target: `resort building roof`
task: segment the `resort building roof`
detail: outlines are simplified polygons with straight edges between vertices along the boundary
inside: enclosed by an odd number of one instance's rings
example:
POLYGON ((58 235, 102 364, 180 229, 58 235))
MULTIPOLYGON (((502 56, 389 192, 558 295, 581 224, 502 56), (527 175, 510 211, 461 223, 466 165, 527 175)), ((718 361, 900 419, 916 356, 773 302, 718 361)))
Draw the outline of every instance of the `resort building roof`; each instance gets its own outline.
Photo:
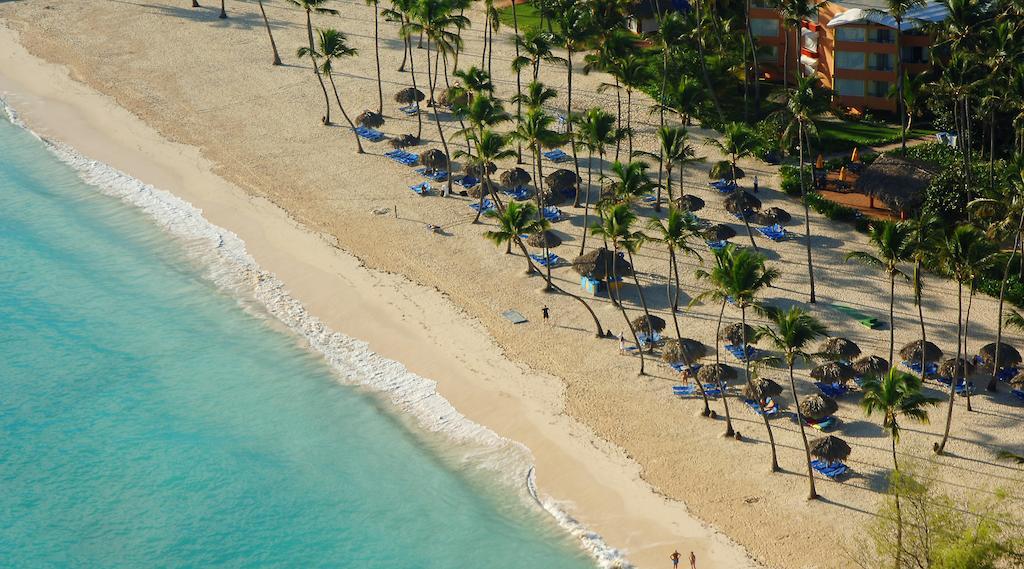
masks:
MULTIPOLYGON (((854 1, 837 3, 849 9, 833 18, 827 23, 827 27, 832 28, 849 24, 863 24, 872 23, 896 29, 896 19, 887 12, 886 2, 877 0, 856 0, 854 1)), ((928 2, 922 6, 917 6, 908 10, 900 25, 901 32, 918 28, 924 23, 934 23, 943 21, 949 16, 949 10, 942 4, 933 0, 928 2)))

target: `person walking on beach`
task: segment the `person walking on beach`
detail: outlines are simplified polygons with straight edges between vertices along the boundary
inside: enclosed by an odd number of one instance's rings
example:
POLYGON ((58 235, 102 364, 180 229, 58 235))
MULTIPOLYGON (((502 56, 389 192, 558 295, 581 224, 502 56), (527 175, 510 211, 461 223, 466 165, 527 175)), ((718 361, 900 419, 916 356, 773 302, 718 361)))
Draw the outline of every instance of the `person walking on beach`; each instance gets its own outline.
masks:
POLYGON ((549 323, 549 309, 545 304, 542 309, 542 314, 544 323, 549 323))
POLYGON ((753 191, 755 194, 758 193, 759 189, 758 177, 756 174, 753 179, 753 191))
POLYGON ((691 568, 692 569, 696 569, 696 559, 695 555, 691 550, 689 557, 691 568))
POLYGON ((681 556, 677 549, 673 554, 670 555, 670 559, 672 562, 673 569, 679 568, 678 567, 681 556))
POLYGON ((619 343, 619 349, 620 355, 625 353, 626 349, 625 339, 623 334, 620 332, 617 338, 619 343))

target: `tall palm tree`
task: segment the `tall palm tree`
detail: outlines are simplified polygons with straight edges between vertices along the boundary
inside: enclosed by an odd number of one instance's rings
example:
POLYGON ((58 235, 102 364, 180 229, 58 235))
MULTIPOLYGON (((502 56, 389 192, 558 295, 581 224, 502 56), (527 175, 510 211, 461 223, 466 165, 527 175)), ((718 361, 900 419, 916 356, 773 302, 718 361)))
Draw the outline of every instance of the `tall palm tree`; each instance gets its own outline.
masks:
POLYGON ((737 179, 736 166, 738 159, 750 156, 754 153, 757 147, 756 135, 750 127, 740 122, 732 122, 725 125, 721 138, 708 138, 706 143, 715 147, 724 154, 729 157, 733 179, 737 179))
POLYGON ((619 62, 617 69, 620 82, 626 93, 626 126, 628 155, 633 156, 633 143, 634 133, 632 127, 632 95, 635 90, 643 88, 651 78, 647 63, 635 54, 630 54, 619 62))
MULTIPOLYGON (((516 95, 513 101, 516 102, 516 115, 517 121, 521 120, 522 112, 522 104, 519 98, 522 96, 522 67, 514 69, 516 76, 516 95)), ((517 7, 516 9, 517 2, 512 0, 511 4, 511 8, 513 23, 513 37, 517 39, 520 37, 518 22, 517 7)), ((517 41, 513 41, 516 61, 521 56, 520 49, 520 43, 517 41)), ((522 149, 521 144, 517 146, 517 164, 522 164, 522 149)))
MULTIPOLYGON (((417 26, 417 22, 414 22, 414 17, 419 13, 420 7, 417 0, 391 0, 393 8, 383 11, 386 19, 400 23, 399 32, 407 50, 412 90, 418 91, 415 68, 415 58, 412 51, 412 35, 417 26)), ((416 139, 420 140, 422 136, 422 115, 419 111, 419 103, 417 100, 416 105, 417 130, 416 139)), ((399 70, 403 72, 405 59, 399 70)))
MULTIPOLYGON (((610 74, 613 78, 614 83, 608 84, 603 84, 598 87, 598 92, 603 92, 609 89, 614 90, 616 99, 616 129, 623 132, 622 123, 622 93, 617 69, 620 61, 629 53, 636 48, 636 39, 631 33, 623 29, 616 28, 609 32, 602 32, 598 23, 599 34, 594 40, 597 44, 597 50, 585 56, 585 65, 582 71, 587 74, 594 70, 603 71, 610 74)), ((621 138, 616 141, 615 161, 619 160, 621 138)))
MULTIPOLYGON (((643 151, 636 151, 635 155, 644 155, 661 160, 665 171, 665 187, 670 207, 674 202, 674 197, 672 189, 672 175, 673 167, 677 165, 681 166, 704 159, 703 157, 697 157, 695 148, 690 144, 688 133, 685 128, 664 126, 659 128, 657 135, 660 149, 659 154, 643 151)), ((661 183, 657 188, 656 200, 654 206, 655 211, 660 211, 661 193, 661 183)))
POLYGON ((319 68, 315 60, 314 54, 316 53, 311 18, 312 13, 336 15, 338 11, 325 6, 330 0, 286 0, 290 3, 298 7, 304 11, 306 15, 306 24, 308 40, 308 50, 307 54, 311 59, 313 69, 324 94, 326 113, 322 121, 324 125, 331 125, 330 112, 330 101, 323 78, 321 77, 319 68))
MULTIPOLYGON (((608 146, 621 138, 621 134, 615 126, 615 117, 598 107, 593 107, 575 118, 579 130, 578 138, 584 142, 590 151, 588 163, 592 162, 594 150, 598 153, 599 167, 599 179, 603 178, 604 155, 608 146)), ((590 201, 590 180, 592 168, 588 168, 588 180, 584 212, 584 226, 587 227, 590 201)), ((586 245, 586 231, 581 241, 580 254, 584 253, 586 245)))
POLYGON ((889 362, 894 362, 894 332, 895 328, 894 319, 895 285, 897 275, 909 282, 911 277, 899 269, 899 265, 912 260, 916 245, 913 239, 913 229, 909 224, 885 220, 872 223, 869 229, 869 242, 876 248, 877 256, 867 252, 852 252, 846 255, 846 261, 855 260, 863 264, 882 269, 890 279, 890 331, 889 362))
POLYGON ((691 239, 699 239, 700 224, 696 217, 671 205, 667 215, 664 219, 652 218, 648 221, 648 228, 655 232, 655 236, 648 239, 663 244, 669 253, 668 280, 666 287, 666 297, 671 310, 678 336, 679 332, 677 315, 681 283, 679 275, 678 255, 701 257, 696 250, 690 246, 691 239))
POLYGON ((611 184, 612 194, 611 201, 615 203, 633 203, 649 192, 655 185, 646 172, 648 167, 647 163, 640 161, 634 161, 627 164, 620 162, 614 162, 610 168, 613 175, 611 184))
POLYGON ((546 62, 563 65, 565 60, 552 54, 556 40, 555 36, 548 32, 537 29, 528 30, 522 37, 514 38, 518 45, 520 54, 511 63, 513 71, 519 71, 529 68, 532 75, 532 81, 538 81, 541 62, 546 62))
MULTIPOLYGON (((720 288, 713 284, 709 290, 691 299, 689 307, 709 299, 720 303, 720 308, 716 326, 715 341, 715 364, 716 368, 721 365, 720 358, 720 336, 725 307, 729 296, 720 288)), ((734 245, 730 244, 724 248, 714 251, 715 268, 710 272, 703 269, 695 270, 695 277, 699 280, 708 280, 714 282, 713 274, 717 271, 723 271, 728 262, 727 256, 731 255, 734 245)), ((719 375, 719 388, 722 394, 722 400, 726 418, 726 429, 724 433, 724 437, 733 437, 735 433, 731 420, 730 410, 728 404, 728 393, 724 377, 719 375)))
MULTIPOLYGON (((976 226, 969 225, 956 226, 944 240, 939 256, 940 267, 958 283, 958 326, 956 362, 960 363, 962 358, 964 329, 963 290, 965 284, 970 285, 972 297, 974 290, 974 284, 979 273, 983 272, 996 261, 997 249, 976 226)), ((940 442, 934 444, 933 449, 936 454, 942 454, 948 440, 951 424, 953 407, 958 379, 966 375, 965 370, 955 369, 950 384, 949 402, 943 437, 940 442)))
POLYGON ((527 274, 533 273, 533 267, 528 254, 522 242, 522 235, 539 233, 546 230, 550 224, 546 219, 537 219, 535 206, 531 202, 521 203, 512 201, 500 212, 495 209, 488 210, 485 215, 490 218, 495 219, 498 223, 498 229, 485 231, 483 236, 497 245, 506 244, 505 254, 510 254, 513 242, 521 248, 527 261, 527 274))
POLYGON ((808 346, 818 338, 826 335, 826 327, 814 316, 795 306, 785 311, 775 309, 767 311, 772 326, 763 325, 758 328, 755 336, 758 340, 767 339, 774 347, 782 352, 788 371, 790 387, 805 452, 809 489, 808 499, 814 499, 818 497, 815 486, 810 450, 796 388, 794 369, 797 360, 810 361, 813 356, 806 351, 808 346))
POLYGON ((484 210, 484 199, 489 193, 495 204, 499 201, 493 191, 493 183, 491 179, 489 165, 499 160, 510 157, 512 151, 507 149, 507 137, 482 127, 479 132, 473 132, 466 136, 475 149, 475 155, 469 156, 461 151, 456 151, 456 157, 463 156, 469 157, 469 162, 478 166, 483 174, 484 180, 480 195, 476 216, 473 223, 478 223, 480 215, 484 210))
POLYGON ((886 0, 886 8, 884 12, 875 10, 895 19, 895 53, 896 57, 897 93, 898 116, 901 122, 901 150, 906 152, 906 138, 907 126, 905 118, 906 112, 904 108, 904 90, 905 72, 903 68, 902 49, 902 26, 907 14, 911 9, 926 5, 926 0, 886 0))
POLYGON ((344 108, 333 77, 333 67, 334 61, 349 57, 357 56, 357 50, 347 45, 347 37, 343 33, 331 28, 317 29, 319 49, 311 51, 306 47, 300 47, 297 51, 297 57, 310 57, 316 67, 317 60, 322 60, 319 69, 328 79, 332 87, 336 103, 349 125, 357 144, 357 153, 362 154, 363 150, 359 136, 355 133, 355 126, 344 108))
MULTIPOLYGON (((911 281, 914 301, 918 311, 918 318, 921 335, 921 344, 924 345, 927 339, 925 323, 923 312, 924 274, 924 264, 934 261, 938 247, 937 235, 941 232, 939 228, 939 219, 934 216, 927 216, 922 213, 918 218, 908 222, 913 229, 914 249, 912 254, 914 265, 911 281)), ((926 367, 925 351, 921 350, 920 366, 923 379, 926 367)))
MULTIPOLYGON (((573 53, 581 48, 584 43, 590 40, 594 33, 594 24, 590 10, 583 5, 573 4, 563 12, 559 21, 561 30, 557 39, 566 50, 567 55, 565 62, 567 73, 567 99, 565 120, 566 126, 566 133, 571 145, 575 173, 579 181, 579 162, 575 139, 572 135, 572 119, 573 113, 572 97, 573 91, 573 53)), ((579 185, 577 181, 574 201, 574 205, 578 207, 579 201, 579 185)))
POLYGON ((379 0, 365 0, 367 6, 372 6, 374 13, 374 36, 375 58, 378 92, 378 105, 377 114, 383 114, 383 95, 381 73, 380 53, 379 22, 380 11, 379 6, 379 0))
MULTIPOLYGON (((876 413, 883 414, 883 428, 890 435, 892 456, 895 472, 899 472, 897 448, 901 433, 900 421, 903 417, 925 425, 929 422, 927 407, 937 404, 939 400, 924 396, 922 392, 922 380, 913 375, 891 368, 883 378, 867 377, 861 387, 863 394, 861 405, 868 417, 876 413)), ((894 568, 902 568, 902 515, 897 484, 893 486, 897 518, 897 541, 894 568)))
POLYGON ((282 64, 269 22, 264 7, 262 0, 258 0, 258 4, 272 48, 273 57, 272 64, 275 66, 279 66, 282 64))
POLYGON ((519 105, 525 105, 528 110, 540 110, 545 103, 557 97, 557 91, 551 88, 547 87, 542 83, 538 81, 531 81, 528 85, 525 93, 518 94, 511 100, 519 105))

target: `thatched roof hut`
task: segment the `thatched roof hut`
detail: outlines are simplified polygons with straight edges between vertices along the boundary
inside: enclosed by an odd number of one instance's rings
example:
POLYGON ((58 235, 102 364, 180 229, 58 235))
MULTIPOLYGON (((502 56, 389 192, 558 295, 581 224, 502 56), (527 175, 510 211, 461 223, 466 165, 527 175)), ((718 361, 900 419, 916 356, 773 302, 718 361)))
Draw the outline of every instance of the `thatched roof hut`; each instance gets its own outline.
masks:
POLYGON ((891 210, 895 212, 914 210, 922 204, 926 190, 937 172, 933 166, 924 163, 903 159, 890 154, 885 154, 875 159, 873 163, 863 170, 854 184, 854 191, 879 199, 891 210))
POLYGON ((812 456, 828 463, 832 463, 846 460, 851 453, 851 449, 850 445, 840 438, 832 435, 828 435, 815 439, 809 442, 810 452, 812 456))
POLYGON ((614 269, 614 274, 620 277, 632 275, 632 266, 623 256, 617 256, 606 248, 601 247, 578 257, 573 261, 573 268, 581 275, 597 280, 605 280, 613 274, 612 270, 614 269))
POLYGON ((888 372, 889 368, 889 362, 878 356, 872 355, 860 358, 852 363, 852 368, 855 373, 862 376, 871 376, 880 377, 888 372))
POLYGON ((800 413, 804 416, 816 421, 825 419, 838 411, 838 404, 832 398, 816 393, 808 396, 801 400, 799 404, 800 413))
POLYGON ((973 361, 962 356, 958 358, 949 358, 941 362, 938 371, 939 376, 947 379, 951 379, 959 372, 958 379, 968 377, 974 373, 975 369, 975 365, 973 361))
POLYGON ((790 222, 792 218, 790 214, 784 210, 778 207, 769 207, 755 212, 755 222, 761 225, 769 226, 776 224, 784 224, 790 222))
MULTIPOLYGON (((734 345, 739 345, 743 344, 744 330, 744 324, 740 321, 722 328, 718 338, 725 340, 734 345)), ((754 344, 755 330, 750 325, 746 325, 745 328, 747 344, 754 344)))
POLYGON ((551 190, 556 192, 576 187, 576 185, 582 181, 573 171, 566 169, 558 169, 546 176, 545 181, 547 185, 551 190))
POLYGON ((778 397, 783 391, 782 386, 772 379, 766 378, 754 378, 743 387, 743 396, 748 399, 760 402, 770 398, 778 397))
POLYGON ((755 210, 760 208, 762 204, 761 201, 750 193, 745 191, 734 191, 726 196, 724 200, 724 206, 727 211, 738 214, 748 210, 755 210))
POLYGON ((417 103, 425 99, 425 94, 420 90, 409 87, 397 92, 394 97, 394 100, 398 103, 406 105, 408 104, 417 103))
MULTIPOLYGON (((902 359, 917 363, 921 360, 922 344, 922 340, 916 340, 907 344, 900 350, 899 354, 902 359)), ((926 362, 935 362, 941 359, 944 353, 933 342, 927 341, 923 345, 924 357, 926 362)))
MULTIPOLYGON (((1011 367, 1021 363, 1022 359, 1020 353, 1013 347, 1005 343, 999 343, 999 361, 996 367, 1001 368, 1011 367)), ((985 367, 991 370, 995 359, 996 343, 990 343, 983 346, 978 353, 985 367)))
POLYGON ((672 363, 683 361, 691 363, 705 356, 707 352, 707 347, 699 341, 688 338, 682 338, 682 349, 679 340, 673 338, 665 341, 662 351, 662 358, 665 362, 672 363))
POLYGON ((559 246, 562 242, 561 238, 556 234, 550 231, 544 231, 542 232, 534 233, 527 238, 527 244, 533 247, 542 248, 546 247, 551 248, 559 246))
POLYGON ((704 383, 724 383, 734 379, 738 376, 735 369, 725 364, 708 364, 701 366, 696 375, 697 381, 704 383))
POLYGON ((514 188, 528 184, 530 182, 531 178, 530 174, 525 170, 519 167, 517 167, 501 172, 500 181, 503 186, 510 188, 514 188))
POLYGON ((646 314, 637 317, 630 322, 632 329, 637 332, 646 332, 650 329, 656 332, 660 332, 664 330, 666 326, 665 320, 657 316, 651 315, 649 318, 646 314))
POLYGON ((849 339, 838 337, 829 337, 819 346, 819 352, 822 356, 832 360, 844 360, 848 361, 860 355, 861 351, 858 345, 849 339))
POLYGON ((420 157, 420 161, 422 165, 432 170, 448 170, 449 162, 447 155, 442 151, 438 149, 431 149, 422 153, 420 157))
POLYGON ((702 231, 701 234, 704 239, 708 241, 715 241, 726 240, 736 236, 736 231, 727 225, 721 224, 713 224, 702 231))
POLYGON ((831 383, 844 383, 854 377, 854 371, 850 365, 840 361, 832 361, 816 367, 810 371, 811 377, 820 381, 831 383))
POLYGON ((699 197, 691 194, 685 194, 677 198, 676 204, 678 208, 685 211, 694 212, 699 211, 705 207, 705 201, 699 197))
MULTIPOLYGON (((480 179, 484 179, 484 170, 479 163, 470 163, 465 166, 464 170, 467 175, 480 179)), ((497 171, 497 166, 492 162, 487 162, 487 174, 492 175, 497 171)))
POLYGON ((467 195, 475 199, 479 199, 481 194, 482 193, 486 192, 486 195, 492 195, 499 190, 496 182, 492 181, 489 183, 484 179, 478 184, 466 189, 467 195))
POLYGON ((386 123, 383 115, 369 110, 365 110, 355 118, 356 125, 364 126, 370 128, 378 128, 386 123))
POLYGON ((389 142, 392 147, 397 149, 409 147, 419 144, 419 138, 412 134, 404 134, 402 135, 391 138, 389 142))

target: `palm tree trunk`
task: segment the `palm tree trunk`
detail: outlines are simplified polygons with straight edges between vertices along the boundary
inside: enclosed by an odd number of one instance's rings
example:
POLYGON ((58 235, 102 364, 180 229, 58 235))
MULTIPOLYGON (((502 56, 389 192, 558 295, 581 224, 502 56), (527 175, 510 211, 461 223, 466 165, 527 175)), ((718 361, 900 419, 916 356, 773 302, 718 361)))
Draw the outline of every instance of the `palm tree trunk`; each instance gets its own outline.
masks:
MULTIPOLYGON (((722 396, 722 400, 726 417, 726 429, 724 436, 732 438, 735 434, 731 420, 731 416, 727 400, 727 386, 724 378, 719 377, 719 386, 722 396)), ((715 338, 715 358, 716 370, 720 365, 720 335, 726 300, 723 299, 717 323, 715 338)))
POLYGON ((620 158, 621 138, 618 134, 621 133, 622 123, 622 111, 621 88, 618 76, 615 76, 615 87, 617 111, 616 116, 616 127, 618 131, 616 138, 616 144, 615 161, 618 162, 620 158))
MULTIPOLYGON (((653 341, 654 331, 651 325, 651 319, 650 314, 641 285, 640 285, 635 269, 632 275, 636 287, 643 311, 646 317, 648 326, 647 333, 650 340, 648 343, 650 347, 650 351, 653 352, 653 341)), ((633 259, 632 252, 627 249, 628 257, 631 265, 635 266, 633 259)))
MULTIPOLYGON (((779 468, 775 441, 766 410, 767 399, 763 399, 758 402, 761 407, 760 414, 763 420, 768 436, 771 448, 771 472, 778 472, 779 468)), ((741 304, 742 337, 743 347, 742 345, 745 377, 746 385, 752 386, 750 375, 750 359, 747 353, 746 308, 746 304, 741 304)))
MULTIPOLYGON (((969 328, 971 310, 976 289, 973 280, 969 292, 969 300, 965 318, 963 340, 963 352, 965 359, 968 352, 967 348, 968 344, 969 328)), ((971 390, 967 380, 966 361, 963 365, 962 372, 964 383, 967 411, 973 411, 971 404, 971 390)))
POLYGON ((815 486, 813 471, 811 464, 812 461, 803 418, 800 410, 794 375, 794 371, 793 358, 791 354, 787 354, 787 359, 791 392, 793 398, 797 416, 797 421, 800 431, 805 452, 807 470, 809 486, 809 492, 808 499, 812 500, 818 497, 815 486))
POLYGON ((591 150, 588 154, 588 170, 587 187, 584 206, 583 231, 583 235, 581 240, 580 255, 584 254, 585 250, 587 236, 589 232, 587 230, 589 226, 588 222, 590 199, 592 176, 592 167, 593 153, 591 150))
MULTIPOLYGON (((626 125, 628 140, 628 154, 627 156, 628 160, 632 160, 633 154, 633 133, 631 127, 631 112, 632 88, 627 87, 626 91, 627 95, 627 114, 626 125)), ((660 204, 656 202, 655 207, 655 211, 660 211, 660 204)))
MULTIPOLYGON (((696 43, 702 74, 708 94, 720 120, 724 122, 724 115, 719 103, 717 95, 714 90, 714 86, 712 82, 708 71, 704 54, 704 39, 701 31, 703 28, 703 15, 699 6, 697 9, 698 14, 697 25, 697 39, 696 43)), ((667 76, 667 67, 665 73, 667 76)))
MULTIPOLYGON (((896 515, 896 547, 894 569, 901 569, 902 565, 901 561, 902 557, 903 543, 902 512, 898 485, 893 490, 895 503, 896 515)), ((894 462, 894 467, 895 473, 898 482, 899 470, 896 448, 896 439, 891 436, 892 455, 894 462)))
MULTIPOLYGON (((417 86, 415 72, 415 59, 411 45, 411 40, 410 38, 409 49, 410 74, 412 82, 412 86, 414 91, 414 100, 419 98, 415 94, 418 89, 417 86)), ((417 112, 417 133, 416 137, 418 142, 422 137, 422 114, 419 109, 419 101, 416 100, 412 103, 416 106, 417 112)), ((429 59, 428 61, 428 76, 429 74, 429 59)))
POLYGON ((355 126, 348 115, 343 106, 334 81, 333 78, 333 74, 328 73, 327 75, 334 93, 336 102, 346 121, 349 124, 357 144, 357 153, 360 154, 364 153, 359 136, 355 131, 355 126))
POLYGON ((330 100, 322 77, 314 55, 315 51, 312 30, 310 13, 307 9, 307 30, 311 63, 315 74, 322 89, 325 101, 326 113, 322 120, 323 125, 331 125, 330 114, 330 100))
MULTIPOLYGON (((671 183, 671 160, 665 161, 664 158, 664 149, 662 149, 661 153, 663 165, 665 166, 666 172, 665 184, 668 197, 669 207, 673 207, 673 197, 671 183)), ((661 184, 659 184, 656 189, 656 202, 657 210, 660 211, 661 193, 661 184)))
POLYGON ((378 90, 378 108, 377 112, 382 115, 383 111, 383 97, 381 71, 379 40, 379 7, 376 0, 373 2, 374 12, 374 26, 375 56, 378 90))
POLYGON ((890 277, 890 342, 889 357, 888 361, 892 363, 894 359, 894 309, 895 287, 895 271, 889 271, 890 277))
MULTIPOLYGON (((516 64, 516 113, 517 121, 521 121, 522 115, 522 101, 521 68, 516 64)), ((517 15, 516 0, 512 0, 511 4, 515 41, 514 40, 516 62, 520 56, 519 32, 517 15)), ((522 164, 522 144, 517 142, 517 164, 522 164)))
POLYGON ((897 116, 900 117, 901 129, 901 150, 905 156, 906 151, 907 133, 905 114, 904 88, 905 89, 902 57, 901 48, 902 41, 901 26, 901 16, 896 15, 896 19, 895 41, 896 45, 895 47, 897 79, 897 116))
MULTIPOLYGON (((672 316, 677 341, 680 348, 680 354, 687 369, 689 371, 692 365, 687 353, 683 348, 682 336, 677 313, 673 309, 672 316)), ((705 417, 710 416, 711 411, 707 394, 702 382, 693 378, 703 399, 704 407, 701 415, 705 417)), ((675 252, 671 245, 668 249, 670 254, 670 265, 675 264, 675 252)), ((678 271, 676 271, 676 285, 678 288, 678 271)), ((672 274, 670 267, 670 275, 672 274)))
POLYGON ((681 286, 681 282, 679 276, 678 257, 676 257, 673 268, 674 272, 675 283, 675 287, 674 296, 672 300, 672 310, 673 314, 678 311, 679 298, 681 286))
POLYGON ((481 68, 485 68, 488 44, 487 40, 490 27, 490 11, 485 9, 485 19, 483 31, 482 46, 480 65, 481 68))
POLYGON ((756 49, 756 44, 752 32, 749 13, 750 13, 750 0, 746 0, 744 4, 745 13, 744 13, 746 32, 752 59, 753 84, 754 90, 754 105, 755 117, 760 117, 760 94, 759 79, 760 75, 756 49))
MULTIPOLYGON (((943 436, 940 443, 935 443, 932 450, 937 454, 941 455, 948 440, 952 418, 954 401, 956 393, 956 388, 957 378, 951 379, 946 421, 943 436)), ((963 282, 958 282, 958 324, 957 347, 957 363, 961 357, 962 349, 963 323, 963 309, 962 296, 963 282)), ((956 374, 956 366, 954 366, 954 377, 956 374)))
POLYGON ((403 51, 403 59, 398 70, 400 72, 404 72, 408 57, 411 52, 411 43, 409 37, 403 37, 404 50, 403 51))
POLYGON ((566 134, 570 140, 576 178, 575 186, 576 188, 573 207, 579 207, 580 203, 580 187, 579 162, 577 152, 576 140, 572 135, 572 88, 573 70, 572 55, 573 51, 570 46, 567 50, 567 91, 566 126, 566 134))
POLYGON ((226 12, 225 5, 225 0, 221 0, 221 8, 220 13, 218 17, 221 19, 225 19, 228 17, 226 12))
MULTIPOLYGON (((449 174, 446 178, 446 184, 444 193, 444 197, 448 197, 452 192, 452 184, 451 167, 450 163, 451 157, 449 149, 440 121, 437 105, 433 105, 433 112, 440 139, 446 158, 449 174)), ((428 80, 431 92, 433 94, 436 75, 432 81, 429 70, 430 64, 431 42, 429 35, 426 46, 428 71, 428 80)))
POLYGON ((1017 255, 1021 244, 1021 232, 1024 231, 1024 212, 1023 210, 1015 237, 1013 250, 1006 263, 1000 288, 997 322, 997 333, 994 357, 990 380, 987 386, 988 392, 996 392, 998 383, 997 379, 1000 359, 1000 349, 1002 337, 1003 320, 1006 286, 1013 258, 1017 255))
MULTIPOLYGON (((789 63, 790 39, 789 35, 785 31, 783 32, 784 38, 784 69, 783 76, 784 90, 789 93, 788 81, 789 77, 788 72, 789 63)), ((794 39, 797 43, 798 49, 800 44, 798 40, 799 27, 794 28, 794 39)))
POLYGON ((645 375, 645 366, 644 351, 639 341, 636 331, 631 324, 621 299, 621 287, 619 285, 618 277, 616 268, 617 264, 616 262, 618 254, 618 243, 615 239, 613 242, 613 258, 610 264, 612 277, 608 284, 610 298, 612 295, 612 289, 615 289, 618 297, 618 306, 637 347, 637 351, 640 357, 640 368, 639 375, 645 375))
POLYGON ((282 64, 272 32, 264 7, 262 0, 259 0, 258 3, 261 13, 268 35, 272 49, 273 55, 272 65, 279 66, 282 64))
MULTIPOLYGON (((543 176, 542 169, 542 158, 540 142, 536 142, 535 153, 537 165, 537 171, 538 177, 536 185, 537 189, 538 202, 540 202, 542 191, 543 176)), ((549 262, 545 266, 547 275, 546 282, 543 292, 549 292, 552 290, 551 283, 551 267, 549 262)), ((543 204, 539 203, 538 214, 541 220, 544 220, 543 211, 543 204)), ((545 245, 544 252, 547 260, 549 253, 545 238, 545 245)))
POLYGON ((805 237, 809 279, 810 288, 809 303, 816 303, 815 288, 810 235, 809 206, 805 184, 805 177, 804 173, 805 165, 805 153, 806 147, 803 121, 799 121, 798 135, 800 139, 799 160, 799 175, 801 187, 801 193, 805 216, 805 237))

